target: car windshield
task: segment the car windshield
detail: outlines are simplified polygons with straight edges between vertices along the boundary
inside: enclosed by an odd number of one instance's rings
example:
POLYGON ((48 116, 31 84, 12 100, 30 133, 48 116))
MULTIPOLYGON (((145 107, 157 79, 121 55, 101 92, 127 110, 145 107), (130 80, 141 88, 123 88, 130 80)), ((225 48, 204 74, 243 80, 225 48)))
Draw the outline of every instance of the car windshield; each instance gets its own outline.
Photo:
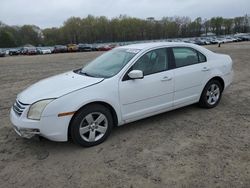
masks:
POLYGON ((115 75, 132 59, 139 51, 140 50, 130 49, 117 48, 105 53, 92 61, 84 67, 82 69, 80 72, 82 74, 93 77, 107 78, 111 77, 115 75))

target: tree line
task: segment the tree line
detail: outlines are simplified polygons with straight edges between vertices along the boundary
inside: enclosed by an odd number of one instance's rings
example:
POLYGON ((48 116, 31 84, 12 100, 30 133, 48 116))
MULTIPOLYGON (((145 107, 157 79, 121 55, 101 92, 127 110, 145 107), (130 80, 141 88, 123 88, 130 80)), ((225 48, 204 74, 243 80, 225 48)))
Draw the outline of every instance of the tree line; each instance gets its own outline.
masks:
POLYGON ((183 37, 197 37, 204 33, 212 32, 218 35, 223 35, 237 33, 243 33, 250 32, 249 17, 248 15, 232 18, 214 17, 210 19, 203 19, 199 17, 193 20, 188 17, 164 17, 160 20, 156 20, 152 17, 145 19, 141 19, 122 15, 116 18, 109 19, 105 16, 95 17, 91 15, 84 18, 76 17, 72 17, 66 20, 61 27, 56 27, 41 29, 37 26, 33 25, 13 26, 9 26, 1 22, 0 23, 0 47, 14 47, 29 44, 37 46, 40 45, 50 45, 74 43, 91 43, 116 42, 131 41, 144 40, 161 39, 183 37))

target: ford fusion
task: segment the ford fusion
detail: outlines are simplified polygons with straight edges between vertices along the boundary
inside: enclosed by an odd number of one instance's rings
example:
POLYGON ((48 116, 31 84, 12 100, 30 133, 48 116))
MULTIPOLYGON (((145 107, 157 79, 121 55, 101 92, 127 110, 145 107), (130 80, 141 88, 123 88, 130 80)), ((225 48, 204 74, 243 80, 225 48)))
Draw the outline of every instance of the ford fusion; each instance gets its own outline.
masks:
POLYGON ((10 119, 17 134, 23 137, 28 138, 38 135, 54 141, 67 141, 70 137, 76 143, 82 146, 92 146, 102 143, 109 135, 113 127, 121 125, 157 114, 178 108, 198 102, 201 107, 210 108, 217 106, 220 101, 223 91, 229 86, 232 81, 233 76, 232 61, 229 55, 217 54, 197 45, 184 43, 163 43, 150 43, 130 45, 116 48, 100 56, 92 61, 83 68, 58 75, 42 80, 29 87, 19 94, 10 112, 10 119))

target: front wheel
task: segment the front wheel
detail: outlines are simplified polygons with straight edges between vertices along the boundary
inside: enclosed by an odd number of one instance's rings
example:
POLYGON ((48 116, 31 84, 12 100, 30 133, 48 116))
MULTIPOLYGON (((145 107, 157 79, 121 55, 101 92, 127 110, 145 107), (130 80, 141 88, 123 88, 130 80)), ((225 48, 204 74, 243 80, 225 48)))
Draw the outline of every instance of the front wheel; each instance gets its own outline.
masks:
POLYGON ((78 112, 77 113, 73 119, 71 125, 71 136, 74 142, 82 146, 88 147, 100 144, 101 143, 108 137, 112 129, 113 125, 113 119, 109 109, 108 109, 102 105, 97 104, 93 104, 87 106, 83 108, 78 112))
POLYGON ((212 108, 217 106, 220 101, 222 93, 222 87, 220 82, 216 80, 212 80, 208 82, 203 90, 199 103, 200 106, 206 108, 212 108))

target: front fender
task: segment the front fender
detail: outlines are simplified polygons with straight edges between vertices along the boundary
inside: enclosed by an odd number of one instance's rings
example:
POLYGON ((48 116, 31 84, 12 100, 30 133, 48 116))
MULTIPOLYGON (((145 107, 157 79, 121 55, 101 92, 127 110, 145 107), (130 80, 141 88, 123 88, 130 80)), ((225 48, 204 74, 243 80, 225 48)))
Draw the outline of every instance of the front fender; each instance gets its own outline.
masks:
MULTIPOLYGON (((116 113, 119 125, 121 122, 121 113, 119 103, 118 87, 111 87, 107 85, 109 84, 102 84, 106 82, 101 82, 101 83, 94 85, 90 87, 79 90, 68 94, 56 99, 47 105, 42 115, 43 117, 50 116, 57 116, 61 113, 74 112, 77 111, 84 106, 90 103, 97 102, 103 102, 108 104, 113 108, 116 113)), ((72 116, 74 114, 73 113, 70 115, 72 116)))

